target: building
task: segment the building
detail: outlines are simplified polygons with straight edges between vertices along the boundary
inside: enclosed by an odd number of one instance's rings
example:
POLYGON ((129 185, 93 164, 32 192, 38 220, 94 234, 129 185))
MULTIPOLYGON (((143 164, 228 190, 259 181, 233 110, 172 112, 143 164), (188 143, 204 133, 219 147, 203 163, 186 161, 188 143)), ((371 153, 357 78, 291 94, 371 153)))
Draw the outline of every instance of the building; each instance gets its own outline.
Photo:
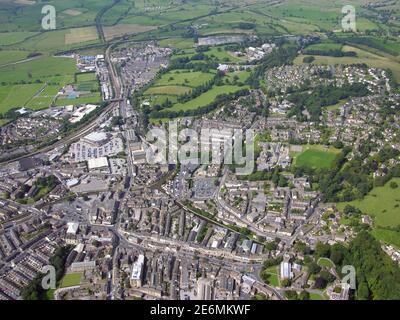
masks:
POLYGON ((213 287, 212 280, 206 278, 202 278, 198 280, 197 285, 197 300, 213 300, 214 292, 213 287))
POLYGON ((282 262, 280 266, 280 276, 282 280, 285 279, 289 279, 289 280, 293 278, 292 266, 291 263, 287 262, 282 262))
POLYGON ((96 158, 90 159, 86 162, 88 162, 88 167, 89 171, 99 171, 103 173, 110 173, 109 165, 107 157, 99 157, 101 158, 96 158))
POLYGON ((145 258, 143 254, 139 255, 138 260, 133 264, 132 268, 132 272, 130 280, 130 283, 132 287, 142 287, 143 276, 143 272, 145 260, 145 258))

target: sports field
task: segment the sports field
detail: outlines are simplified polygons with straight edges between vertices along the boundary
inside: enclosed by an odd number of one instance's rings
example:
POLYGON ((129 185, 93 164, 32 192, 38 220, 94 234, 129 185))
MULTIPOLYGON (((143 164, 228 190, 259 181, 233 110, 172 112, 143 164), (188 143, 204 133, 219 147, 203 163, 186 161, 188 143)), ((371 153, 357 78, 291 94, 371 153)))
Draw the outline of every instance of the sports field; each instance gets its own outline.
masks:
POLYGON ((299 167, 303 166, 312 168, 314 169, 329 168, 339 152, 339 150, 332 148, 326 148, 320 145, 308 145, 303 147, 303 152, 299 153, 291 153, 291 155, 294 159, 294 165, 299 167))
POLYGON ((69 274, 65 274, 61 282, 61 288, 71 287, 80 285, 81 280, 83 273, 67 273, 69 274))

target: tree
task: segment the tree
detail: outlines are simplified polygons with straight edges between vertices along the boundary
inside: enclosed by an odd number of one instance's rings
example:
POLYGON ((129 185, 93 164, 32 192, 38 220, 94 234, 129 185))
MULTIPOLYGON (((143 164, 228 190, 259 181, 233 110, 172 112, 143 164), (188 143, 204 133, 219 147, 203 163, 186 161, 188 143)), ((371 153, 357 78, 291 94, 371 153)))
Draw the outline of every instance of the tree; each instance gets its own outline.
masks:
POLYGON ((281 281, 281 285, 284 287, 290 287, 291 283, 291 280, 289 279, 284 279, 281 281))
POLYGON ((319 242, 316 244, 315 253, 316 257, 320 258, 321 257, 329 257, 330 253, 330 246, 328 244, 324 244, 324 243, 319 242))
POLYGON ((310 300, 310 296, 309 292, 305 291, 302 291, 299 295, 299 300, 310 300))
POLYGON ((315 281, 314 288, 317 289, 322 289, 326 288, 327 284, 327 282, 324 278, 320 277, 318 277, 315 281))
POLYGON ((399 188, 398 187, 398 184, 394 181, 393 180, 390 184, 390 188, 395 189, 399 188))
POLYGON ((321 268, 316 262, 312 261, 308 266, 308 270, 310 274, 314 274, 314 275, 319 273, 321 270, 321 268))

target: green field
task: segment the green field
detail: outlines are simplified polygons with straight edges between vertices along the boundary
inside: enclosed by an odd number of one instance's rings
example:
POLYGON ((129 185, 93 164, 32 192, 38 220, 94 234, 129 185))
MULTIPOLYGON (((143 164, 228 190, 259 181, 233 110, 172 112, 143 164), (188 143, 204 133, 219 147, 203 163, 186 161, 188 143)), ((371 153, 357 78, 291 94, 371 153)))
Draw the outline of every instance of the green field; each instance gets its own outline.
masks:
POLYGON ((25 85, 18 85, 4 86, 0 86, 0 113, 4 114, 6 112, 12 108, 15 108, 25 106, 41 89, 45 85, 41 84, 27 84, 25 85))
POLYGON ((0 67, 0 82, 3 86, 0 86, 0 113, 4 113, 13 108, 26 106, 32 109, 39 109, 48 107, 54 99, 60 88, 69 83, 73 83, 74 75, 76 71, 75 60, 70 58, 48 57, 44 56, 31 61, 18 64, 0 67))
POLYGON ((331 268, 335 267, 335 265, 330 259, 326 258, 320 258, 317 263, 322 267, 331 268))
POLYGON ((247 87, 242 87, 231 85, 226 85, 222 86, 216 86, 198 97, 185 103, 177 103, 172 107, 168 109, 169 111, 192 110, 208 105, 214 101, 216 97, 222 94, 227 94, 236 92, 247 87))
POLYGON ((61 288, 71 287, 80 285, 81 279, 83 275, 83 273, 67 273, 69 274, 65 274, 61 282, 61 288))
POLYGON ((280 285, 278 266, 273 266, 264 270, 263 273, 268 275, 268 280, 270 285, 274 287, 279 287, 280 285))
POLYGON ((306 146, 303 146, 303 152, 299 153, 290 153, 294 159, 294 165, 299 167, 304 166, 316 169, 325 168, 329 168, 339 152, 337 149, 331 148, 325 148, 324 146, 316 145, 310 145, 306 146))
POLYGON ((154 86, 172 86, 170 85, 178 86, 197 87, 204 84, 212 79, 215 75, 211 73, 197 72, 183 70, 174 70, 165 74, 159 79, 154 83, 154 86))
MULTIPOLYGON (((400 188, 393 189, 389 186, 391 182, 389 182, 384 186, 375 188, 362 200, 357 200, 350 202, 338 204, 339 210, 343 210, 345 206, 349 204, 358 208, 364 213, 373 216, 377 227, 394 227, 400 225, 400 188)), ((391 180, 400 185, 400 178, 395 178, 391 180)))
POLYGON ((0 51, 0 66, 3 66, 7 64, 13 63, 18 61, 26 59, 30 52, 25 51, 11 50, 3 50, 5 51, 0 51))
POLYGON ((400 232, 397 231, 380 228, 374 228, 371 232, 374 237, 379 240, 385 242, 383 243, 391 244, 395 246, 399 249, 400 249, 400 232))
POLYGON ((144 94, 145 95, 164 95, 162 94, 169 95, 180 95, 191 92, 191 88, 183 86, 158 86, 156 87, 152 87, 147 90, 144 94))
POLYGON ((70 58, 50 57, 41 57, 41 58, 31 61, 10 66, 2 67, 0 69, 0 83, 9 83, 14 84, 21 81, 30 82, 40 81, 44 82, 48 81, 52 82, 67 78, 73 79, 73 75, 75 74, 76 70, 75 60, 70 58))

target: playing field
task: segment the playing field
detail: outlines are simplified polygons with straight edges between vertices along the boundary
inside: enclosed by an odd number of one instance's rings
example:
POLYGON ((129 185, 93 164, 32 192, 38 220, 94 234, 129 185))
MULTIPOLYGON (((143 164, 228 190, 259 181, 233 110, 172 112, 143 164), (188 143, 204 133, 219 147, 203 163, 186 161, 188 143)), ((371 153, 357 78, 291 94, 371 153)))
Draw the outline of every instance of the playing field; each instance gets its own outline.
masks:
POLYGON ((303 148, 304 151, 300 153, 291 153, 294 158, 294 165, 300 167, 304 166, 309 167, 314 169, 329 168, 336 157, 339 151, 333 148, 328 149, 322 146, 315 145, 305 146, 303 148))
POLYGON ((65 274, 61 282, 61 288, 71 287, 80 285, 81 280, 83 273, 68 273, 70 274, 65 274))
MULTIPOLYGON (((347 204, 357 207, 364 213, 375 217, 375 222, 376 226, 387 227, 394 227, 400 225, 400 188, 392 189, 390 186, 390 181, 384 187, 375 187, 363 200, 357 200, 350 202, 342 203, 338 204, 339 210, 343 210, 347 204)), ((391 180, 394 181, 400 186, 400 178, 395 178, 391 180)))

